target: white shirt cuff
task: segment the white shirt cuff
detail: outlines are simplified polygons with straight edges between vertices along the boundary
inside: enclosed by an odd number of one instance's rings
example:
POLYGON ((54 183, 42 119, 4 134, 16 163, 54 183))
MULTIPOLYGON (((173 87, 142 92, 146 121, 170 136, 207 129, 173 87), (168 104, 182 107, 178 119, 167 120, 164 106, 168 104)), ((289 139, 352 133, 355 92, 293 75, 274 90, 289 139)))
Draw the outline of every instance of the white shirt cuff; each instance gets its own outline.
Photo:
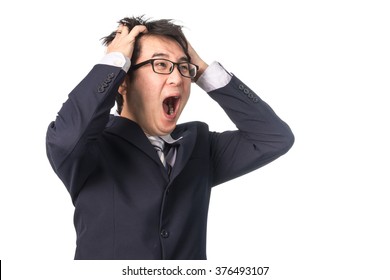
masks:
POLYGON ((101 59, 99 64, 111 65, 112 66, 120 67, 126 72, 128 72, 129 68, 130 68, 131 62, 129 58, 124 56, 122 53, 118 52, 112 52, 107 54, 101 59))
POLYGON ((226 71, 224 67, 219 63, 215 61, 209 65, 204 72, 198 79, 196 83, 199 87, 201 87, 204 91, 209 92, 225 86, 229 83, 233 75, 226 71))

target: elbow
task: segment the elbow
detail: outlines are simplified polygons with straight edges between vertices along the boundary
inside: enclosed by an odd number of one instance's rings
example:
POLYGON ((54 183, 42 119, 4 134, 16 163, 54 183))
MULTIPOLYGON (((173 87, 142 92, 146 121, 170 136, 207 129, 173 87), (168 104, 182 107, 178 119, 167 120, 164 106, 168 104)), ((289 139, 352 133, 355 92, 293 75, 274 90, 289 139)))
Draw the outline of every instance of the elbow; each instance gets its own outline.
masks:
POLYGON ((285 137, 286 137, 286 143, 288 147, 289 150, 293 145, 295 141, 295 137, 292 131, 290 130, 292 129, 288 129, 288 132, 285 137))
POLYGON ((280 143, 280 150, 281 150, 283 154, 290 150, 294 144, 295 140, 295 137, 293 133, 289 127, 287 126, 285 131, 281 134, 282 138, 282 140, 280 143))

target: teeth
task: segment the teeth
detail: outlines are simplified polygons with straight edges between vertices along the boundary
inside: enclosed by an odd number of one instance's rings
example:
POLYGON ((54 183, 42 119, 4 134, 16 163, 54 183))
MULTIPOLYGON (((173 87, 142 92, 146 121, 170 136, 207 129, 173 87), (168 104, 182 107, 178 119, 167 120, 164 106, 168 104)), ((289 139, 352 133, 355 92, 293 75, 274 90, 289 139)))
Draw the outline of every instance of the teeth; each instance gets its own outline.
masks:
POLYGON ((176 100, 180 98, 178 97, 172 97, 170 98, 169 98, 164 102, 167 106, 168 107, 167 110, 167 114, 170 115, 174 114, 175 106, 176 100))
POLYGON ((171 101, 168 105, 169 109, 168 110, 168 114, 171 115, 174 113, 174 110, 172 102, 171 101))

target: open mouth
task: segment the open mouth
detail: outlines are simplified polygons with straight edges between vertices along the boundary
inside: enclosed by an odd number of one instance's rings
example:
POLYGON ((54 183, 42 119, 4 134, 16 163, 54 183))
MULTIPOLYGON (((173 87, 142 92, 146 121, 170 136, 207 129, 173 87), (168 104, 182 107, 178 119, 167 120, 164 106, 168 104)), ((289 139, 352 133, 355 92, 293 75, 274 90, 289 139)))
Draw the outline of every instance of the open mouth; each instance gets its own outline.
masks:
POLYGON ((174 116, 177 110, 178 105, 179 97, 175 97, 174 96, 166 98, 163 102, 163 108, 165 113, 169 116, 174 116))

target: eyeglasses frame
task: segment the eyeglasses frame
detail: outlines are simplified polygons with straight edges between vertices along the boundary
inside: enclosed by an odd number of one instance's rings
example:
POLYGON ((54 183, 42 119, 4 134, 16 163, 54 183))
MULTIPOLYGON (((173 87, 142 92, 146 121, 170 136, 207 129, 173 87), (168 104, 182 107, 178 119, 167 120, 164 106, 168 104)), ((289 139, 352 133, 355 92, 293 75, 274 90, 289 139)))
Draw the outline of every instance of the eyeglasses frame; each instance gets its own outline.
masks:
POLYGON ((186 61, 180 62, 177 63, 167 59, 161 58, 152 58, 154 59, 149 59, 145 61, 139 63, 135 65, 131 66, 129 70, 135 71, 136 70, 145 65, 150 64, 152 65, 152 69, 155 73, 165 75, 169 75, 173 72, 176 65, 179 72, 183 77, 194 79, 199 69, 199 66, 197 65, 186 61), (173 66, 169 73, 165 73, 157 72, 156 71, 154 68, 154 61, 156 61, 157 60, 161 60, 170 62, 173 66), (180 69, 178 66, 184 63, 189 64, 195 66, 196 72, 194 77, 188 76, 185 75, 181 73, 180 69))

